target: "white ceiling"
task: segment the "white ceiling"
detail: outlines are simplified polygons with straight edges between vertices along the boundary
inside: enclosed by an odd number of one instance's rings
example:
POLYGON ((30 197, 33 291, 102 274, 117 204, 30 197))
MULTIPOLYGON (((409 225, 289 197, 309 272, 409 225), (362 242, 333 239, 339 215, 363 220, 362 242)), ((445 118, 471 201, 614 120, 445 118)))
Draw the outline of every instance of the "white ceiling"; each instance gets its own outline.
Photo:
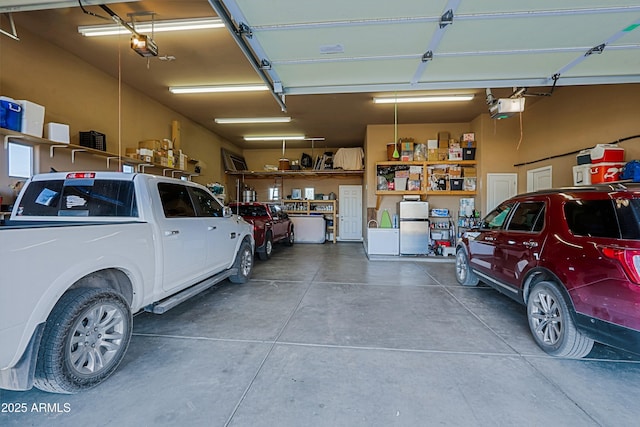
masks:
POLYGON ((591 0, 517 2, 510 0, 444 0, 427 2, 423 0, 397 0, 390 2, 376 2, 368 0, 332 0, 304 2, 297 0, 256 1, 252 0, 209 1, 217 10, 222 3, 237 26, 243 22, 251 31, 251 37, 242 37, 260 63, 265 59, 271 64, 270 79, 282 83, 284 94, 341 93, 379 91, 529 86, 545 86, 553 84, 553 75, 559 74, 559 85, 640 82, 640 29, 634 29, 640 22, 640 4, 635 0, 606 2, 591 0), (341 53, 321 53, 322 46, 339 46, 345 50, 341 53), (604 52, 584 56, 592 49, 604 43, 604 52), (422 55, 432 51, 432 60, 424 61, 422 55), (444 19, 450 10, 452 19, 444 19))

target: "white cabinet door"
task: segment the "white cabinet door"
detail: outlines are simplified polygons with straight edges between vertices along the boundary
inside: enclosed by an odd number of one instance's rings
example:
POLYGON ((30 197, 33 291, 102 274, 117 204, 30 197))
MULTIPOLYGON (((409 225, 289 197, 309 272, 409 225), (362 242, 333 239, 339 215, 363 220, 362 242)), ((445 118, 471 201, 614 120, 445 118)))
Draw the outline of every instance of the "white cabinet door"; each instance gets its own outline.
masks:
POLYGON ((358 185, 339 185, 339 205, 338 209, 339 217, 339 225, 338 229, 339 235, 339 240, 351 240, 362 241, 362 186, 358 185))

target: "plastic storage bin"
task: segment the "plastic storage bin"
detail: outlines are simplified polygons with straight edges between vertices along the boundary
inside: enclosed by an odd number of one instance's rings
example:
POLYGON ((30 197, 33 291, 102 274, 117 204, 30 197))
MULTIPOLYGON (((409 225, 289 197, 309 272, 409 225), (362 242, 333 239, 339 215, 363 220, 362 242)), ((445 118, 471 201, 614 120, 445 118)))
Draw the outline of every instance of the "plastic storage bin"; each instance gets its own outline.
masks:
POLYGON ((22 108, 20 104, 16 102, 4 99, 0 100, 0 127, 6 129, 12 130, 20 132, 22 125, 22 108))

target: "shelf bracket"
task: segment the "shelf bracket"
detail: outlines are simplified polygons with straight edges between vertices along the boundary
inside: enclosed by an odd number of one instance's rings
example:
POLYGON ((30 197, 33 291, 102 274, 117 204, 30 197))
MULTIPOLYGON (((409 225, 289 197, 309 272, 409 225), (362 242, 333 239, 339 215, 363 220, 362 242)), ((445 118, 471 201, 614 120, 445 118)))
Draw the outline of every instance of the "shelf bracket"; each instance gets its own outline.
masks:
POLYGON ((84 149, 72 149, 71 157, 72 163, 75 163, 75 154, 78 152, 85 152, 88 150, 84 149))
POLYGON ((164 168, 162 172, 162 175, 165 176, 167 176, 164 174, 168 171, 170 171, 173 169, 168 168, 164 168))
POLYGON ((137 168, 138 170, 138 172, 140 172, 144 173, 145 169, 145 167, 152 167, 153 165, 154 164, 146 163, 142 163, 144 164, 139 164, 137 168))
POLYGON ((110 167, 110 160, 113 160, 121 158, 118 156, 108 156, 106 159, 106 165, 108 170, 110 167))
POLYGON ((5 135, 4 140, 4 149, 7 150, 8 148, 8 143, 10 138, 23 138, 23 136, 21 135, 5 135))
POLYGON ((50 146, 50 158, 53 158, 54 156, 55 147, 56 148, 66 148, 69 146, 65 145, 54 145, 50 146))
POLYGON ((182 173, 182 171, 178 170, 172 170, 171 175, 172 177, 176 177, 175 176, 176 171, 178 173, 182 173))

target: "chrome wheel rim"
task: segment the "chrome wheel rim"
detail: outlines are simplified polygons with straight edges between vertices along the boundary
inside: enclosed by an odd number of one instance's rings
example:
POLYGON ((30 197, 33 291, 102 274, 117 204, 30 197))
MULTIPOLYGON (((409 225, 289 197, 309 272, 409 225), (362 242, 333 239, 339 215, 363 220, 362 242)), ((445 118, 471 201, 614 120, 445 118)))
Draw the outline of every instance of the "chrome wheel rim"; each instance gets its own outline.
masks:
POLYGON ((290 243, 294 243, 294 234, 292 230, 289 234, 289 241, 290 243))
POLYGON ((555 345, 562 339, 563 329, 562 325, 563 320, 561 310, 557 300, 550 293, 544 292, 537 292, 533 297, 530 312, 530 319, 535 333, 542 342, 548 345, 555 345))
POLYGON ((267 255, 271 255, 273 247, 271 240, 267 240, 265 246, 265 251, 267 255))
POLYGON ((252 258, 250 250, 246 249, 243 252, 243 254, 241 259, 240 268, 242 275, 246 277, 250 274, 252 265, 252 258))
POLYGON ((105 303, 94 306, 87 310, 78 318, 73 326, 72 333, 67 350, 70 367, 80 376, 92 376, 109 369, 116 360, 124 342, 124 335, 127 320, 121 309, 113 304, 105 303))
POLYGON ((456 257, 456 273, 458 277, 459 280, 463 281, 466 279, 467 269, 466 263, 464 259, 464 256, 460 251, 456 257))

